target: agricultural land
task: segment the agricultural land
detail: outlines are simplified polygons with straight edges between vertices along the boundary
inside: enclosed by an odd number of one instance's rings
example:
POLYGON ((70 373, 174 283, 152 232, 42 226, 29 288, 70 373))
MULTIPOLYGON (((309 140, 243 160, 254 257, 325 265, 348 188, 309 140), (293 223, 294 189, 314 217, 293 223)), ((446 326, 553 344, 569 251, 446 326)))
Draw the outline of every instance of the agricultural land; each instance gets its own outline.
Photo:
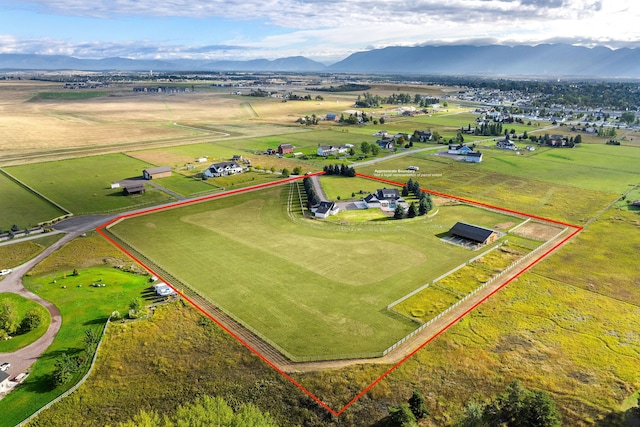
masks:
MULTIPOLYGON (((372 84, 370 92, 386 97, 401 91, 441 100, 427 107, 385 104, 370 108, 354 108, 357 92, 316 92, 301 84, 288 91, 312 96, 303 101, 249 95, 209 81, 190 81, 190 92, 171 94, 135 93, 125 80, 95 91, 69 92, 57 81, 0 80, 0 268, 14 271, 0 278, 0 302, 15 305, 21 315, 36 305, 31 297, 2 291, 20 282, 24 290, 53 304, 59 312, 38 329, 0 344, 0 358, 21 367, 14 355, 46 336, 49 323, 59 329, 20 384, 0 400, 0 426, 15 426, 55 399, 64 396, 28 422, 34 426, 118 425, 132 419, 143 408, 167 415, 205 395, 223 398, 234 410, 251 403, 283 426, 383 426, 389 419, 389 408, 402 404, 418 389, 430 414, 420 426, 456 426, 470 402, 485 402, 515 380, 548 394, 557 405, 565 426, 633 426, 640 382, 640 290, 635 259, 640 247, 640 134, 633 127, 617 126, 615 139, 583 131, 578 119, 543 117, 505 125, 515 136, 557 134, 583 140, 573 148, 557 148, 513 138, 520 150, 496 149, 497 136, 468 135, 460 130, 475 124, 486 105, 455 99, 458 87, 387 83, 372 84), (401 188, 410 178, 433 197, 433 210, 413 218, 393 219, 393 212, 346 207, 361 206, 363 198, 381 187, 401 188), (320 220, 311 213, 301 179, 336 163, 356 168, 359 177, 316 176, 324 197, 344 207, 336 215, 320 220), (498 241, 475 250, 445 242, 449 229, 459 220, 499 231, 498 241), (245 166, 243 173, 205 180, 202 173, 213 163, 235 158, 245 166), (393 359, 379 356, 424 325, 439 326, 393 359), (470 163, 447 153, 447 142, 463 142, 483 153, 482 163, 470 163), (234 331, 242 329, 289 360, 285 370, 234 331), (185 296, 160 299, 152 288, 155 278, 137 260, 185 296), (394 150, 369 151, 382 131, 398 138, 394 150), (172 176, 142 181, 142 169, 169 165, 172 176), (371 120, 352 124, 324 119, 330 112, 347 118, 363 111, 371 120), (336 155, 318 156, 319 146, 348 146, 353 150, 336 155), (408 141, 415 130, 434 132, 441 141, 408 141), (127 195, 115 183, 143 183, 143 193, 127 195), (75 368, 61 383, 54 374, 71 359, 75 368), (292 144, 295 153, 273 154, 281 144, 292 144), (489 298, 475 292, 495 286, 489 298)), ((264 82, 262 89, 284 92, 264 82)), ((412 193, 406 201, 419 203, 412 193)))

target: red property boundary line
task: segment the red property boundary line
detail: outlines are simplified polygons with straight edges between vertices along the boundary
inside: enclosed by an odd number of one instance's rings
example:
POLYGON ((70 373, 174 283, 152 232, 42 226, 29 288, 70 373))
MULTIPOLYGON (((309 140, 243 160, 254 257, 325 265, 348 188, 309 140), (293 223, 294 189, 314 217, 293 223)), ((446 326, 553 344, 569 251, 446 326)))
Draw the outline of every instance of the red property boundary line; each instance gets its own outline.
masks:
MULTIPOLYGON (((333 409, 268 359, 244 340, 217 320, 184 294, 170 285, 172 289, 204 315, 213 321, 226 332, 293 384, 332 415, 338 417, 365 394, 409 359, 480 305, 536 264, 546 257, 583 230, 583 227, 488 204, 429 190, 421 190, 424 192, 478 206, 559 225, 573 229, 573 232, 528 264, 517 273, 441 329, 375 380, 339 410, 333 409)), ((239 189, 165 205, 119 216, 108 222, 97 227, 96 231, 116 247, 134 260, 149 272, 157 277, 161 277, 144 263, 114 240, 104 230, 117 222, 128 218, 219 198, 283 184, 301 179, 307 176, 321 175, 325 172, 318 172, 303 176, 299 176, 239 189)), ((397 186, 403 186, 404 184, 376 177, 360 174, 355 176, 397 186)))

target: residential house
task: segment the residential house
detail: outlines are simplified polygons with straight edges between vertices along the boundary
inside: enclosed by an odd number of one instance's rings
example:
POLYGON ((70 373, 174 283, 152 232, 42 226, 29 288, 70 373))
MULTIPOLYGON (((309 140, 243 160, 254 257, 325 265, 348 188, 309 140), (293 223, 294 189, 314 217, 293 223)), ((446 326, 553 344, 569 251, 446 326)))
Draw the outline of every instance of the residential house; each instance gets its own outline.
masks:
POLYGON ((506 138, 498 140, 496 143, 496 147, 499 149, 516 150, 517 148, 515 144, 510 140, 509 140, 507 136, 506 138))
POLYGON ((389 136, 388 132, 385 130, 381 130, 373 134, 373 136, 379 136, 383 138, 388 138, 389 136))
POLYGON ((204 171, 204 175, 209 178, 216 177, 231 175, 244 172, 244 170, 237 162, 233 161, 229 161, 225 162, 215 163, 211 165, 204 171))
POLYGON ((469 153, 473 152, 473 148, 470 147, 464 144, 449 144, 447 153, 451 154, 462 155, 466 155, 469 153))
POLYGON ((413 134, 412 139, 414 141, 422 142, 426 142, 432 140, 432 133, 429 131, 423 131, 415 130, 413 134))
POLYGON ((344 154, 348 152, 348 148, 345 146, 320 146, 317 150, 317 155, 319 156, 326 157, 332 155, 344 154))
POLYGON ((166 177, 170 177, 172 173, 171 167, 167 166, 158 166, 160 167, 149 168, 143 169, 143 175, 144 179, 148 180, 161 178, 166 177))
POLYGON ((489 244, 495 242, 500 237, 498 232, 490 229, 466 223, 462 222, 457 222, 449 231, 449 235, 471 241, 475 243, 484 244, 489 244))
POLYGON ((550 136, 550 137, 547 141, 547 145, 549 145, 555 147, 560 147, 566 145, 567 141, 562 135, 556 134, 554 134, 550 136))
POLYGON ((327 113, 325 119, 328 121, 338 121, 340 117, 339 116, 338 114, 334 113, 327 113))
POLYGON ((389 188, 381 188, 383 189, 378 189, 364 198, 364 200, 368 208, 395 209, 395 205, 399 205, 407 209, 408 205, 406 202, 401 196, 397 188, 387 189, 389 188))
POLYGON ((317 218, 327 218, 328 216, 337 214, 339 212, 339 208, 334 201, 322 201, 316 206, 312 207, 311 211, 315 216, 317 218))
POLYGON ((395 146, 395 143, 393 139, 381 139, 376 141, 376 144, 382 149, 393 150, 395 146))
POLYGON ((282 155, 287 154, 293 153, 294 148, 293 145, 284 143, 286 144, 280 144, 277 149, 278 153, 282 155))
POLYGON ((470 152, 466 154, 465 159, 466 162, 474 162, 478 163, 482 161, 482 157, 483 157, 482 153, 478 151, 479 152, 470 152))
POLYGON ((3 394, 8 392, 10 387, 9 386, 9 380, 10 376, 7 372, 3 371, 0 371, 0 394, 3 394))

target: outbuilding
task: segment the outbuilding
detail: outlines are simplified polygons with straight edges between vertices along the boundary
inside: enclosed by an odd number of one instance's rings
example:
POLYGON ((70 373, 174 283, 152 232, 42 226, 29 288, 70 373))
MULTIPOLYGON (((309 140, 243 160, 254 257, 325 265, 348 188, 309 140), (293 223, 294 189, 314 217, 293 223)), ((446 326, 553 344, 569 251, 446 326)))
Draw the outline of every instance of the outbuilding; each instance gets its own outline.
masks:
POLYGON ((168 166, 158 166, 160 167, 147 168, 143 170, 143 175, 144 179, 148 180, 162 178, 171 176, 172 172, 171 168, 168 166))
POLYGON ((124 187, 122 192, 126 195, 141 194, 145 192, 146 190, 143 183, 132 183, 134 184, 129 184, 124 187))
POLYGON ((449 235, 481 244, 490 244, 496 241, 499 237, 499 232, 486 228, 462 222, 457 222, 449 231, 449 235))

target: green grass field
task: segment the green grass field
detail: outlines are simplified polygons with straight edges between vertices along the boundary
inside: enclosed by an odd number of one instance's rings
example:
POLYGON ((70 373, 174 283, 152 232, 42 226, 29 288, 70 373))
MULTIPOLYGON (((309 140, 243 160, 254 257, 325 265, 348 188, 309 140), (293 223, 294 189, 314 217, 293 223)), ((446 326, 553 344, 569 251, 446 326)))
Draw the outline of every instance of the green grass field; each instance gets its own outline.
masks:
POLYGON ((65 214, 66 213, 55 206, 12 180, 0 172, 0 215, 0 229, 5 231, 11 228, 14 224, 19 226, 21 229, 47 221, 65 214))
POLYGON ((17 294, 9 293, 0 293, 0 305, 9 304, 13 306, 18 319, 23 319, 28 310, 35 309, 41 313, 42 323, 35 329, 25 333, 18 333, 12 336, 11 340, 0 340, 0 353, 10 353, 26 346, 34 342, 46 332, 51 322, 51 318, 48 311, 41 305, 17 294))
POLYGON ((127 196, 123 195, 122 189, 111 189, 110 184, 116 181, 128 178, 141 177, 143 169, 152 165, 122 154, 110 154, 98 156, 10 167, 5 169, 17 178, 75 214, 85 214, 117 211, 174 200, 165 193, 149 188, 143 195, 127 196))
POLYGON ((69 90, 70 91, 58 92, 39 92, 28 101, 57 100, 68 100, 77 101, 106 96, 108 93, 107 91, 83 90, 79 90, 75 91, 69 90))
MULTIPOLYGON (((83 340, 86 330, 90 328, 101 329, 111 313, 116 310, 126 314, 131 298, 139 298, 148 286, 148 279, 144 276, 127 273, 108 267, 79 269, 79 276, 71 276, 71 271, 57 271, 42 275, 32 275, 26 279, 26 286, 32 291, 55 304, 60 310, 63 318, 61 328, 51 345, 31 368, 29 377, 24 381, 23 385, 8 395, 0 401, 0 426, 14 426, 41 407, 68 389, 73 383, 54 388, 50 386, 49 375, 54 369, 55 363, 62 353, 73 355, 81 352, 84 347, 83 340), (106 287, 97 288, 88 286, 93 282, 106 283, 106 287)), ((78 381, 85 371, 77 373, 75 381, 78 381)))
POLYGON ((380 352, 411 331, 414 325, 389 316, 383 309, 391 302, 475 255, 469 251, 440 241, 437 235, 447 231, 456 221, 466 220, 486 227, 514 220, 509 216, 463 205, 444 208, 435 217, 418 221, 396 222, 380 225, 359 222, 352 227, 312 220, 292 221, 286 213, 288 185, 127 219, 113 226, 111 231, 173 275, 269 338, 294 356, 307 357, 380 352))

